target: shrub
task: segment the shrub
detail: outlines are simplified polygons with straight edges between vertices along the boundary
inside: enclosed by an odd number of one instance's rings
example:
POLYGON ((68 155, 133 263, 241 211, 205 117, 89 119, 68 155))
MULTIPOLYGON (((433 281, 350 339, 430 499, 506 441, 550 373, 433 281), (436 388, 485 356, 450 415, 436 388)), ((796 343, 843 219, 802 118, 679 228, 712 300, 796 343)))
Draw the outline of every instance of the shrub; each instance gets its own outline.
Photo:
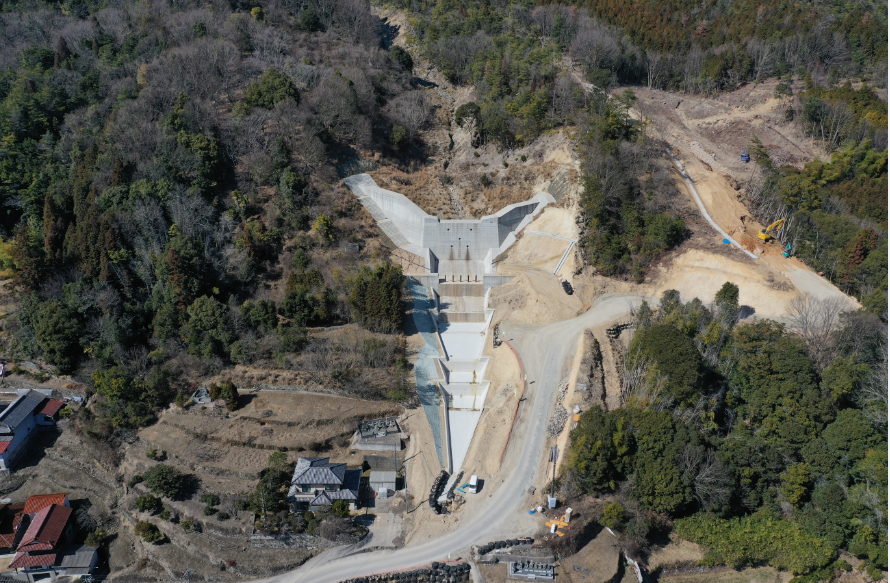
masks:
POLYGON ((181 527, 182 527, 184 531, 189 532, 192 530, 193 523, 190 521, 186 520, 181 522, 181 527))
POLYGON ((491 181, 489 177, 487 175, 483 174, 480 177, 480 182, 482 186, 487 188, 491 185, 491 181))
POLYGON ((331 509, 331 513, 338 517, 343 518, 348 517, 350 513, 348 501, 347 503, 345 500, 337 500, 333 502, 331 509))
POLYGON ((203 514, 206 516, 211 516, 218 512, 218 509, 214 507, 207 505, 203 510, 203 514))
POLYGON ((109 536, 107 532, 101 529, 89 533, 86 537, 84 543, 86 546, 95 547, 101 546, 109 536))
POLYGON ((172 512, 168 509, 164 509, 158 514, 159 518, 166 521, 170 521, 172 517, 172 512))
POLYGON ((139 474, 135 474, 137 475, 132 476, 127 483, 128 488, 132 488, 136 485, 144 481, 143 475, 139 474))
POLYGON ((187 477, 173 467, 163 464, 158 464, 149 470, 144 476, 145 482, 151 491, 155 493, 171 499, 175 499, 181 496, 187 487, 187 477))
POLYGON ((73 414, 74 410, 70 407, 68 406, 64 406, 59 412, 59 416, 64 419, 66 418, 70 418, 73 414))
POLYGON ((164 536, 156 525, 147 521, 139 521, 134 528, 135 535, 139 536, 145 541, 151 543, 155 543, 164 539, 164 536))
POLYGON ((215 494, 211 493, 205 493, 200 496, 200 502, 201 502, 209 506, 215 506, 219 505, 221 501, 219 497, 215 494))
POLYGON ((600 520, 602 525, 612 529, 618 529, 623 525, 625 509, 622 504, 618 502, 609 502, 604 505, 603 514, 600 520))
POLYGON ((708 547, 708 552, 704 560, 711 564, 726 564, 734 568, 765 563, 778 569, 790 571, 795 574, 804 574, 827 565, 834 559, 835 551, 826 541, 809 533, 796 523, 773 517, 764 509, 750 516, 724 520, 710 515, 700 514, 674 522, 674 531, 682 537, 708 547))
POLYGON ((150 494, 146 494, 137 498, 135 502, 136 508, 141 512, 145 512, 154 513, 160 511, 162 508, 162 502, 160 498, 150 494))
POLYGON ((231 518, 230 514, 226 512, 219 512, 216 516, 216 520, 221 522, 227 520, 231 518))
POLYGON ((300 96, 296 87, 285 74, 273 68, 269 68, 264 73, 259 81, 248 86, 245 97, 246 103, 251 106, 270 109, 279 102, 291 97, 299 104, 300 96))

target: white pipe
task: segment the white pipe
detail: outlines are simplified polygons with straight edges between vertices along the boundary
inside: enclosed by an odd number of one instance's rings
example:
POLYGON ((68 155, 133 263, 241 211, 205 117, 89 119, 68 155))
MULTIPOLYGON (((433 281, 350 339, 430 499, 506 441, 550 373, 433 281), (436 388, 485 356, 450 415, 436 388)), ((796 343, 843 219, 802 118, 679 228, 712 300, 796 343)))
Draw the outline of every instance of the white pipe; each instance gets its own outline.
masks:
POLYGON ((667 150, 680 172, 686 183, 689 187, 700 211, 704 217, 712 226, 719 233, 733 245, 741 250, 753 259, 758 259, 758 256, 747 250, 720 228, 717 224, 711 217, 704 206, 702 201, 692 181, 690 180, 681 163, 669 150, 667 150))

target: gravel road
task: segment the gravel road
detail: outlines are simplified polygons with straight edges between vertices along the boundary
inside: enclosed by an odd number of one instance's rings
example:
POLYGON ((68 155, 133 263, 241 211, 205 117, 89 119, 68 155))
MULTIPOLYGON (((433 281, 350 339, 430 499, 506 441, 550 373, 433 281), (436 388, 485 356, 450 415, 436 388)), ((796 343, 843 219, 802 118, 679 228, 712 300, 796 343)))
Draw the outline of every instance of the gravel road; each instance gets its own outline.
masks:
POLYGON ((560 371, 566 356, 572 354, 582 330, 619 318, 646 298, 633 295, 609 294, 597 299, 588 312, 574 319, 543 326, 503 323, 500 328, 502 337, 509 339, 520 355, 529 378, 529 388, 520 430, 513 433, 519 439, 510 444, 508 459, 514 461, 512 469, 504 469, 504 482, 494 489, 484 509, 473 515, 465 515, 460 526, 450 533, 425 543, 392 551, 357 553, 355 547, 339 547, 320 554, 296 570, 268 579, 263 583, 329 583, 380 572, 406 569, 446 558, 466 557, 472 544, 509 536, 514 538, 529 533, 517 532, 517 528, 531 524, 521 519, 526 512, 522 505, 530 486, 534 485, 536 473, 542 468, 547 425, 557 386, 561 378, 560 371))

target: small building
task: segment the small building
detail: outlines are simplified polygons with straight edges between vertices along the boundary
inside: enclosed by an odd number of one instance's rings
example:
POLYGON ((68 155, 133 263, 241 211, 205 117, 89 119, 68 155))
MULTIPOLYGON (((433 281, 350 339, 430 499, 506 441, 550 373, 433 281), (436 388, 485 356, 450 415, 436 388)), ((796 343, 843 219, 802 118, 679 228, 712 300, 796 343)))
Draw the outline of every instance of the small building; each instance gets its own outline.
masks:
POLYGON ((66 405, 63 401, 52 399, 45 399, 41 407, 36 414, 36 422, 38 426, 46 427, 55 426, 59 419, 59 412, 66 405))
POLYGON ((37 431, 37 421, 35 413, 40 405, 45 401, 45 396, 35 391, 29 390, 23 392, 0 413, 0 473, 9 474, 24 454, 37 431))
POLYGON ((403 436, 396 417, 383 418, 361 421, 354 436, 352 445, 354 449, 391 452, 395 450, 401 450, 403 446, 403 436))
POLYGON ((373 492, 380 498, 387 498, 396 491, 396 481, 397 473, 393 470, 371 470, 369 477, 369 489, 373 492))
POLYGON ((350 510, 354 510, 359 499, 360 469, 350 470, 345 463, 331 463, 328 457, 301 458, 297 461, 287 499, 293 512, 313 511, 330 507, 337 500, 344 500, 348 502, 350 510))

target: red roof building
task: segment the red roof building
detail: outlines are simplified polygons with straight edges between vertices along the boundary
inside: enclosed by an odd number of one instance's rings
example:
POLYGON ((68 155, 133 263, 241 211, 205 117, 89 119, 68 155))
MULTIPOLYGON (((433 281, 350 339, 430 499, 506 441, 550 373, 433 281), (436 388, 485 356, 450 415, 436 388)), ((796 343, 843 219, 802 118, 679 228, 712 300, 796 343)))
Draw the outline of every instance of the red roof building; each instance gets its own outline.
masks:
POLYGON ((43 403, 43 407, 38 412, 38 414, 54 417, 63 406, 64 408, 64 402, 58 400, 52 399, 48 399, 43 403))
POLYGON ((69 521, 73 511, 70 507, 53 504, 41 510, 35 515, 22 540, 18 547, 18 552, 45 551, 52 551, 67 537, 69 526, 69 521))
POLYGON ((69 493, 53 493, 55 494, 35 495, 27 498, 24 507, 24 514, 32 515, 52 505, 56 505, 70 507, 69 497, 69 493))
POLYGON ((19 552, 15 556, 9 567, 15 569, 34 567, 48 567, 55 564, 57 557, 57 553, 53 552, 36 554, 19 552))

